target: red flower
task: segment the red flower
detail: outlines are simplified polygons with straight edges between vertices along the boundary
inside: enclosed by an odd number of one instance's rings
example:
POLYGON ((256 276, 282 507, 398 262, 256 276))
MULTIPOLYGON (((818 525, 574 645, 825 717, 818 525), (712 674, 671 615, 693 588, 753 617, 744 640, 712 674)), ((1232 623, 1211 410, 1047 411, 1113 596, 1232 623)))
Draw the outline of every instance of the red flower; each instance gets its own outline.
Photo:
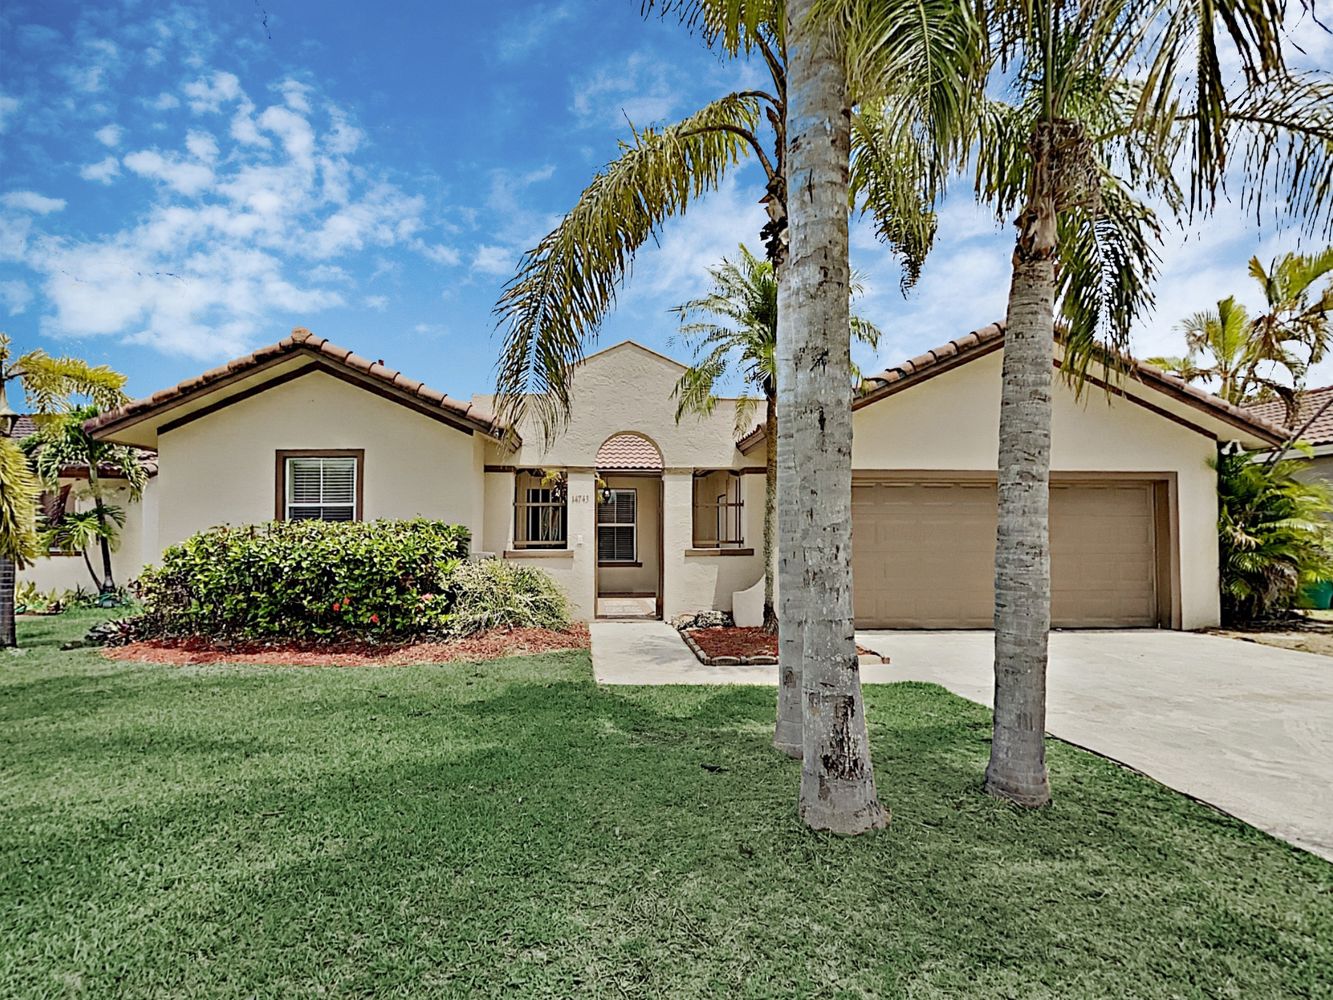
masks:
POLYGON ((378 614, 372 613, 369 620, 373 624, 379 624, 379 619, 378 614))
POLYGON ((341 609, 339 602, 335 601, 332 605, 332 610, 335 612, 339 612, 341 609))

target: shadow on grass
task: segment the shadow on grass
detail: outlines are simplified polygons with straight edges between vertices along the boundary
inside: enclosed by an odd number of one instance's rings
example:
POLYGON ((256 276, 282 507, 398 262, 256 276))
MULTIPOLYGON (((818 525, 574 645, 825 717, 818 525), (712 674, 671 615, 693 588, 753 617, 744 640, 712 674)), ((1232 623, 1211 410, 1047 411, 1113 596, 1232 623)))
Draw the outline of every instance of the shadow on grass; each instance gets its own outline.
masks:
POLYGON ((926 684, 866 688, 881 796, 895 813, 891 830, 871 838, 841 839, 805 832, 794 817, 799 765, 769 750, 773 691, 753 688, 595 688, 582 652, 489 663, 376 671, 147 668, 98 676, 93 711, 79 715, 92 665, 9 688, 11 717, 32 720, 7 740, 0 881, 4 896, 0 992, 44 995, 75 979, 90 993, 232 996, 301 994, 748 995, 1148 996, 1316 994, 1329 975, 1333 870, 1097 758, 1053 744, 1056 806, 1026 814, 978 793, 989 741, 988 712, 926 684))

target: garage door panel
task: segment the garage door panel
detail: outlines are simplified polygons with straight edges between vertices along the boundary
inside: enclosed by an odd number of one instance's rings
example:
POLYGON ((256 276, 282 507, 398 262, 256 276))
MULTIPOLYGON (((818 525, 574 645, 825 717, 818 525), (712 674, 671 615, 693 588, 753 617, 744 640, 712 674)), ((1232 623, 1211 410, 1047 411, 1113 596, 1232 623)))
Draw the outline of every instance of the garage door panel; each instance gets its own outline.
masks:
MULTIPOLYGON (((991 482, 857 482, 853 488, 853 565, 857 627, 978 628, 992 625, 996 489, 991 482)), ((1150 482, 1054 483, 1051 490, 1052 622, 1058 626, 1151 626, 1157 622, 1157 548, 1154 488, 1150 482)))

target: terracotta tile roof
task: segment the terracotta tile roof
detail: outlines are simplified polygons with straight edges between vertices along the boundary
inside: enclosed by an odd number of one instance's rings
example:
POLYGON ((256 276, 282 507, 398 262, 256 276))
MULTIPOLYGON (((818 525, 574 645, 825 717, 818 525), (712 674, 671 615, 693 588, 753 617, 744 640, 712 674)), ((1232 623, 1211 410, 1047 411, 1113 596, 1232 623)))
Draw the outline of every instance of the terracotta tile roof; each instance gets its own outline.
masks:
MULTIPOLYGON (((18 442, 37 432, 37 424, 31 414, 21 414, 15 422, 11 437, 18 442)), ((136 452, 149 477, 158 475, 158 460, 157 453, 150 449, 141 449, 135 448, 136 452)), ((67 466, 61 470, 61 476, 74 477, 86 474, 87 464, 80 464, 67 466)), ((99 474, 106 478, 115 478, 115 470, 108 468, 99 468, 99 474)))
POLYGON ((436 407, 486 434, 499 437, 506 427, 490 413, 467 402, 453 398, 378 362, 361 357, 303 328, 295 328, 291 335, 280 341, 163 390, 100 415, 85 424, 90 433, 106 430, 115 425, 140 419, 159 409, 169 406, 209 389, 215 384, 273 363, 286 356, 304 354, 382 383, 432 407, 436 407))
POLYGON ((663 461, 660 452, 652 442, 637 434, 625 433, 616 435, 606 440, 598 450, 595 461, 596 467, 602 470, 663 470, 663 461))
MULTIPOLYGON (((858 409, 890 394, 900 385, 923 379, 952 367, 983 356, 1003 346, 1004 323, 992 323, 867 378, 866 385, 853 403, 853 409, 858 409)), ((1289 433, 1281 422, 1234 405, 1141 361, 1125 356, 1131 378, 1207 412, 1211 415, 1276 443, 1285 440, 1289 433)), ((745 453, 764 439, 764 430, 761 424, 737 442, 737 447, 745 453)))
MULTIPOLYGON (((1333 385, 1305 390, 1298 395, 1296 416, 1291 423, 1293 432, 1298 431, 1314 418, 1302 435, 1302 439, 1312 445, 1333 443, 1333 385)), ((1253 416, 1275 423, 1287 423, 1286 404, 1279 400, 1246 406, 1247 411, 1253 416)))

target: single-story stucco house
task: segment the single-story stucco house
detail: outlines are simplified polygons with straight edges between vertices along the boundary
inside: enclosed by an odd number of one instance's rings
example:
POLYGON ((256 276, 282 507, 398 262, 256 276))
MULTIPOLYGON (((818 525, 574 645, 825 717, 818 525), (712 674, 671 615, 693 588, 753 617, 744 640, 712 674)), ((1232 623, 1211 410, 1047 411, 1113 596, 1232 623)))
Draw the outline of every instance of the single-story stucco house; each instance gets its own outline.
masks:
MULTIPOLYGON (((464 524, 472 531, 474 551, 541 567, 557 578, 582 618, 630 610, 657 615, 731 606, 732 595, 762 578, 761 539, 766 443, 761 429, 736 440, 736 400, 723 400, 709 417, 675 420, 671 392, 684 366, 631 341, 589 355, 575 370, 569 424, 549 447, 537 426, 501 427, 492 414, 492 397, 456 400, 301 329, 277 344, 101 416, 88 425, 97 436, 157 452, 157 472, 139 509, 136 539, 119 553, 121 576, 131 576, 165 547, 209 526, 299 517, 362 518, 427 516, 464 524)), ((1284 429, 1142 364, 1108 384, 1098 378, 1080 395, 1057 379, 1053 429, 1052 537, 1054 622, 1059 626, 1199 628, 1219 620, 1216 476, 1208 464, 1220 444, 1234 441, 1248 449, 1272 447, 1284 429)), ((861 627, 985 628, 991 624, 997 437, 1003 329, 994 324, 874 376, 854 401, 853 510, 855 610, 861 627)))

